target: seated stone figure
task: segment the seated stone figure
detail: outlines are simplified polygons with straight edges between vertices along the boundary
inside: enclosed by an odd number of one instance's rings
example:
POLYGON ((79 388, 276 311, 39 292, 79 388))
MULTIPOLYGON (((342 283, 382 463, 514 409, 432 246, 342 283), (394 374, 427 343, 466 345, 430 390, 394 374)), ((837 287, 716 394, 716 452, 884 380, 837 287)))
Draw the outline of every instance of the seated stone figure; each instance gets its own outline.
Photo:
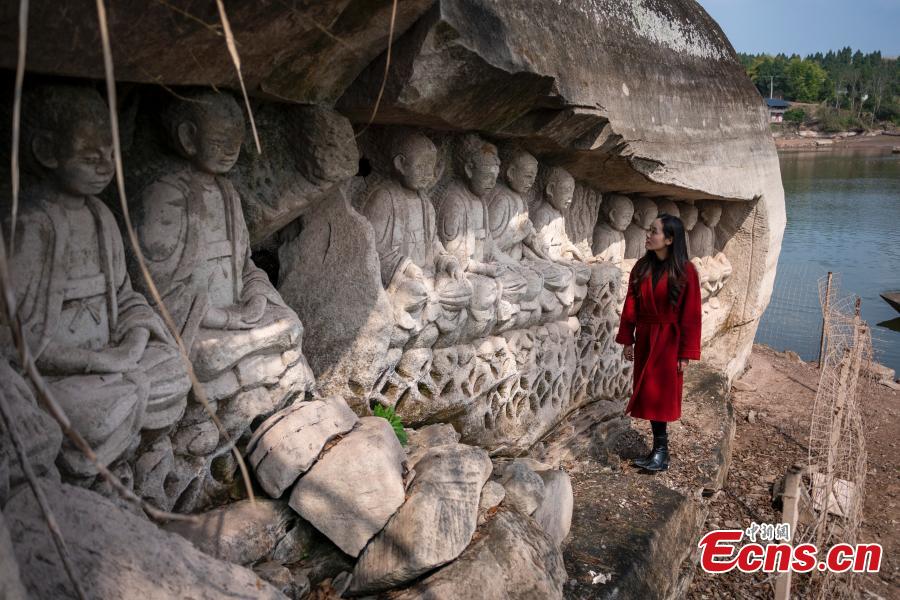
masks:
MULTIPOLYGON (((77 430, 93 448, 102 464, 109 465, 138 445, 141 430, 167 430, 183 415, 190 384, 181 358, 168 331, 141 294, 134 290, 128 274, 122 239, 112 213, 96 197, 110 182, 114 174, 108 109, 99 94, 91 88, 59 85, 34 89, 26 96, 23 126, 23 158, 39 182, 23 192, 22 210, 16 225, 15 244, 10 262, 18 312, 24 322, 28 345, 57 400, 77 430)), ((79 483, 89 484, 98 470, 67 440, 57 461, 63 473, 79 483)))
MULTIPOLYGON (((509 144, 501 147, 502 176, 491 193, 487 202, 489 221, 495 259, 499 262, 515 266, 523 265, 535 273, 528 276, 529 294, 539 294, 539 309, 549 315, 558 315, 567 312, 574 300, 574 277, 572 271, 564 266, 553 262, 537 245, 534 229, 523 194, 530 192, 538 172, 538 162, 529 152, 509 144)), ((520 327, 530 324, 533 317, 539 315, 530 315, 527 304, 523 301, 521 314, 525 317, 519 320, 520 327)))
POLYGON ((691 233, 691 250, 694 255, 693 261, 700 274, 701 288, 701 299, 708 300, 711 308, 716 308, 720 305, 716 296, 723 287, 732 274, 732 267, 726 255, 716 250, 716 237, 715 228, 721 218, 722 208, 718 202, 709 200, 700 203, 699 208, 700 219, 694 227, 691 233))
MULTIPOLYGON (((541 251, 552 260, 566 266, 572 270, 576 287, 574 301, 568 313, 571 317, 579 310, 587 292, 587 285, 593 274, 612 266, 590 255, 586 255, 571 241, 566 231, 564 214, 573 200, 575 185, 574 178, 562 167, 551 167, 545 170, 540 198, 532 214, 531 219, 536 232, 536 242, 541 251)), ((606 279, 604 274, 598 281, 606 279)))
POLYGON ((630 223, 624 232, 625 236, 626 248, 625 259, 630 260, 640 259, 646 252, 646 248, 645 244, 647 232, 658 215, 657 205, 653 200, 643 197, 639 197, 633 200, 634 208, 634 212, 631 224, 630 223))
POLYGON ((496 147, 473 134, 467 134, 460 139, 455 152, 456 178, 452 181, 437 211, 437 231, 447 250, 456 257, 473 286, 473 297, 470 309, 470 320, 464 338, 469 339, 486 336, 495 324, 501 330, 513 327, 522 303, 534 301, 542 286, 542 282, 529 286, 528 278, 537 276, 519 264, 499 262, 494 257, 493 242, 489 234, 489 219, 485 200, 496 184, 500 163, 496 147))
POLYGON ((692 232, 698 221, 699 216, 699 212, 697 208, 693 203, 687 202, 682 202, 678 204, 679 212, 685 231, 685 239, 689 258, 696 257, 692 250, 691 239, 692 232))
POLYGON ((676 203, 670 199, 664 198, 660 198, 656 200, 658 215, 664 214, 668 214, 676 217, 680 217, 680 211, 676 203))
MULTIPOLYGON (((147 265, 188 349, 196 373, 231 438, 247 435, 251 423, 278 410, 292 397, 311 389, 314 379, 300 351, 303 330, 298 317, 283 302, 263 271, 251 261, 249 239, 238 195, 226 175, 237 161, 244 134, 243 114, 231 95, 196 91, 174 101, 162 115, 171 143, 180 158, 180 168, 153 181, 139 194, 134 211, 136 229, 147 265)), ((192 486, 190 497, 179 498, 191 482, 206 479, 211 457, 227 454, 227 448, 203 407, 194 402, 172 439, 176 461, 175 473, 169 475, 165 491, 167 501, 186 511, 203 501, 199 483, 192 486)), ((234 473, 234 464, 217 472, 217 479, 225 485, 234 473)), ((151 482, 160 480, 148 474, 144 478, 151 482)))
POLYGON ((611 194, 605 198, 600 207, 601 213, 605 216, 605 220, 599 220, 594 230, 592 248, 596 256, 620 266, 624 261, 626 252, 625 231, 633 219, 634 207, 629 197, 619 194, 611 194))
POLYGON ((380 261, 382 283, 390 296, 394 309, 395 332, 390 343, 394 347, 402 347, 407 344, 424 347, 432 346, 439 337, 450 338, 458 336, 467 317, 466 310, 472 295, 472 286, 467 280, 457 258, 446 250, 437 235, 434 208, 425 191, 434 179, 437 151, 433 143, 423 134, 405 132, 392 139, 391 157, 392 177, 384 180, 372 189, 360 210, 375 230, 376 246, 380 261))

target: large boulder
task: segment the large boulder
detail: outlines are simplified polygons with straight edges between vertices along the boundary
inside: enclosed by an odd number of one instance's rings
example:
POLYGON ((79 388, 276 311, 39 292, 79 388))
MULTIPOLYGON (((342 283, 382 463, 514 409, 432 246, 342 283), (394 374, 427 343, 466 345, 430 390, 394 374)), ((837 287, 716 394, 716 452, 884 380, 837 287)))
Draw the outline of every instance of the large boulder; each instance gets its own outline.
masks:
MULTIPOLYGON (((282 594, 243 567, 222 561, 203 553, 182 537, 162 530, 146 519, 122 510, 113 502, 90 491, 65 484, 55 485, 44 480, 44 487, 50 505, 66 543, 80 581, 89 598, 138 598, 145 600, 180 598, 204 599, 239 598, 286 598, 282 594)), ((30 595, 35 598, 76 598, 55 546, 47 530, 46 522, 30 489, 24 488, 11 498, 4 510, 23 582, 30 595)))
POLYGON ((390 423, 385 419, 378 417, 363 417, 359 426, 328 451, 294 486, 290 499, 290 506, 349 555, 357 557, 366 544, 387 522, 404 501, 403 465, 405 454, 390 423))
POLYGON ((410 600, 422 598, 433 600, 466 600, 476 597, 482 600, 545 599, 561 598, 566 575, 562 556, 558 547, 537 525, 533 519, 511 509, 500 509, 480 532, 479 538, 467 548, 457 560, 409 588, 391 597, 397 600, 410 600), (477 584, 477 591, 471 586, 477 584))
MULTIPOLYGON (((165 525, 164 529, 178 534, 188 540, 205 553, 228 562, 244 565, 248 565, 276 554, 279 549, 294 541, 298 534, 302 537, 304 529, 311 529, 307 523, 303 523, 284 501, 257 499, 253 501, 244 500, 197 515, 191 521, 173 521, 165 525)), ((305 537, 309 538, 312 531, 307 531, 305 537)))
POLYGON ((549 470, 537 472, 544 484, 544 498, 532 516, 552 540, 559 546, 567 536, 571 527, 574 504, 573 489, 569 475, 564 470, 549 470))
POLYGON ((491 460, 483 449, 458 444, 433 447, 416 464, 416 477, 410 488, 408 498, 382 531, 365 548, 354 570, 351 591, 355 593, 382 591, 408 582, 422 574, 456 558, 470 542, 475 531, 481 490, 492 470, 491 460))
POLYGON ((283 409, 262 423, 256 431, 247 446, 247 454, 260 484, 271 497, 278 498, 304 473, 311 467, 326 444, 336 436, 350 431, 359 420, 342 399, 330 396, 322 400, 302 401, 283 409))
POLYGON ((512 507, 527 515, 531 515, 542 503, 545 497, 544 480, 524 462, 514 461, 505 466, 499 480, 505 489, 505 502, 512 507))
POLYGON ((7 526, 2 512, 0 512, 0 598, 7 600, 26 600, 27 596, 25 589, 20 579, 19 569, 7 526))
MULTIPOLYGON (((22 377, 11 368, 6 360, 0 357, 0 381, 4 382, 0 390, 0 394, 10 412, 19 439, 22 443, 30 464, 36 475, 56 479, 60 477, 54 462, 62 446, 63 436, 61 429, 50 415, 39 408, 30 389, 22 377)), ((24 474, 10 434, 6 429, 4 421, 0 419, 0 508, 4 504, 10 491, 25 483, 24 474)))

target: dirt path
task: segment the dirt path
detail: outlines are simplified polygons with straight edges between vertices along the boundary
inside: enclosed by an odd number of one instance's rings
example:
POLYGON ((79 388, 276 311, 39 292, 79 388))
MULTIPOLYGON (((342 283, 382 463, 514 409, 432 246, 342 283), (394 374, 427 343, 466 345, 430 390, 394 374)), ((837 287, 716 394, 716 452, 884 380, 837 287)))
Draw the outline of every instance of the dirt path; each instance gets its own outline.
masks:
MULTIPOLYGON (((737 423, 731 466, 725 488, 714 495, 709 502, 710 513, 706 524, 707 530, 717 528, 746 528, 751 521, 773 523, 780 522, 780 514, 771 507, 771 486, 793 462, 806 462, 811 412, 813 408, 818 372, 814 364, 803 363, 792 353, 777 353, 767 347, 756 345, 750 358, 748 370, 736 384, 733 401, 737 423)), ((881 573, 862 576, 860 588, 862 599, 900 599, 900 511, 898 507, 900 487, 900 393, 880 385, 872 387, 873 395, 865 400, 863 410, 867 433, 868 469, 863 527, 860 542, 878 542, 884 547, 881 573)), ((691 599, 773 598, 773 586, 764 574, 746 574, 736 571, 721 575, 709 575, 698 568, 688 594, 691 599)))

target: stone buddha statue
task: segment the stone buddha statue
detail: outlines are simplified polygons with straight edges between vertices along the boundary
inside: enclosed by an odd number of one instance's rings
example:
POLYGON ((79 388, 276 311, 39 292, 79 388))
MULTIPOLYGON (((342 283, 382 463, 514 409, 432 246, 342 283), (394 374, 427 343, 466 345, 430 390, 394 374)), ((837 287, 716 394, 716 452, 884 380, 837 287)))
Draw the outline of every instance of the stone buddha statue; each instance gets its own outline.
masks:
POLYGON ((676 203, 670 199, 664 198, 660 198, 656 200, 658 215, 667 214, 680 218, 680 211, 676 203))
POLYGON ((470 310, 471 320, 466 337, 482 337, 490 331, 494 318, 501 329, 510 327, 514 322, 523 302, 534 301, 541 288, 529 287, 526 269, 519 264, 499 262, 494 257, 493 241, 489 233, 489 218, 485 201, 496 184, 499 173, 500 161, 496 147, 473 134, 466 134, 458 141, 455 154, 456 178, 451 182, 437 211, 437 231, 447 250, 456 257, 473 285, 473 298, 470 310))
POLYGON ((657 205, 653 200, 643 197, 639 197, 633 200, 634 208, 634 212, 632 220, 624 232, 625 236, 626 248, 625 258, 631 260, 642 258, 646 251, 645 244, 647 232, 658 215, 657 205))
MULTIPOLYGON (((314 379, 300 351, 303 329, 295 313, 286 306, 264 272, 251 260, 249 238, 239 196, 226 176, 237 160, 244 135, 244 119, 236 100, 226 93, 191 92, 174 101, 163 114, 163 122, 176 155, 177 170, 160 176, 141 191, 133 211, 140 244, 149 269, 191 355, 193 367, 231 438, 245 436, 251 423, 280 409, 288 400, 311 389, 314 379)), ((228 449, 202 406, 194 402, 173 438, 178 483, 167 486, 167 497, 181 509, 190 510, 196 498, 178 498, 192 480, 205 477, 212 457, 227 454, 228 449)), ((236 468, 231 464, 218 479, 225 485, 236 468)), ((192 486, 193 494, 202 486, 192 486)))
POLYGON ((709 200, 699 203, 699 220, 694 227, 691 233, 690 247, 694 257, 694 261, 700 271, 701 289, 701 297, 705 300, 710 299, 710 305, 715 309, 718 305, 718 301, 715 297, 725 284, 732 273, 732 267, 726 255, 716 250, 716 237, 715 228, 722 216, 722 205, 716 201, 709 200))
MULTIPOLYGON (((141 429, 151 435, 170 429, 183 415, 190 384, 181 358, 168 331, 142 295, 131 287, 121 235, 112 213, 97 197, 115 176, 107 106, 99 94, 90 87, 55 85, 32 90, 25 96, 23 122, 23 159, 38 182, 23 191, 21 213, 17 222, 10 265, 18 312, 24 322, 27 343, 53 394, 77 430, 93 448, 102 464, 109 465, 138 446, 141 429)), ((88 485, 98 470, 66 440, 57 461, 64 475, 88 485)))
MULTIPOLYGON (((533 273, 526 275, 530 294, 539 294, 540 309, 548 315, 566 314, 574 299, 574 277, 572 271, 564 266, 553 262, 538 246, 533 225, 529 217, 527 204, 523 196, 531 191, 538 173, 538 163, 534 156, 517 146, 507 144, 500 147, 502 175, 489 195, 487 203, 491 235, 494 246, 494 256, 497 261, 515 266, 524 265, 533 273)), ((522 302, 524 314, 527 303, 522 302)))
POLYGON ((426 193, 434 178, 438 152, 430 139, 419 133, 407 133, 396 135, 392 140, 391 155, 392 177, 382 180, 368 195, 361 209, 375 231, 376 246, 380 261, 382 283, 393 301, 396 333, 392 336, 392 346, 403 346, 411 338, 414 345, 431 346, 439 335, 457 336, 466 319, 466 310, 472 295, 472 286, 467 280, 457 257, 447 251, 437 235, 434 208, 426 193))
POLYGON ((692 249, 691 238, 692 232, 698 221, 699 216, 699 212, 697 208, 693 203, 687 202, 682 202, 678 204, 680 217, 684 226, 688 255, 691 259, 696 256, 692 249))
POLYGON ((549 167, 544 172, 542 192, 531 217, 536 233, 536 242, 541 251, 552 260, 566 266, 572 270, 576 287, 574 303, 569 311, 569 315, 574 315, 580 307, 587 292, 587 284, 590 280, 595 258, 584 254, 570 239, 566 231, 564 216, 565 212, 571 204, 574 196, 575 180, 563 167, 549 167))
POLYGON ((596 256, 621 266, 625 258, 626 250, 625 231, 631 222, 634 214, 634 207, 630 198, 620 194, 611 194, 605 198, 599 209, 606 220, 599 220, 594 230, 592 248, 596 256))

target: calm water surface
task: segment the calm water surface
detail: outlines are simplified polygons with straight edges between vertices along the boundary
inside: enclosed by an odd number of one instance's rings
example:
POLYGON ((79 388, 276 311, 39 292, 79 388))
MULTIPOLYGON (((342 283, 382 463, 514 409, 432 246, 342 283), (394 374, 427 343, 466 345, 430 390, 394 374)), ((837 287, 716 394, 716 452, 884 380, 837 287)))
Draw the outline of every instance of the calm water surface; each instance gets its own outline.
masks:
POLYGON ((876 360, 900 372, 900 330, 900 315, 879 297, 880 292, 900 290, 900 156, 882 150, 865 152, 832 151, 782 153, 780 159, 786 206, 787 221, 772 300, 760 324, 756 339, 779 350, 792 349, 806 360, 815 360, 818 353, 821 318, 816 281, 828 271, 839 273, 841 292, 862 297, 862 318, 871 325, 876 360))

